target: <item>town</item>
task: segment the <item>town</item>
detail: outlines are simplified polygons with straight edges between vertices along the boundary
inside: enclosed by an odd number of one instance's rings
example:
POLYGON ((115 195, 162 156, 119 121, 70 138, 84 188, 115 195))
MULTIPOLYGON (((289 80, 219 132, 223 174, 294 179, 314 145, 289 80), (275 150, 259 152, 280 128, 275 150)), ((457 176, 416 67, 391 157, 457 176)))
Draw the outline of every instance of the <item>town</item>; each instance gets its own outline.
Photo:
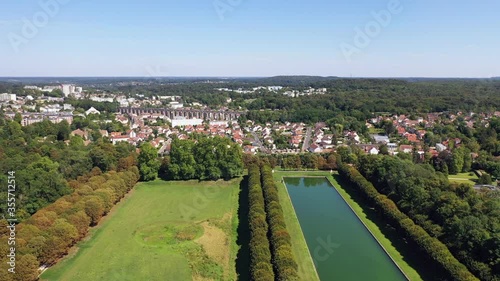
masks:
MULTIPOLYGON (((246 115, 246 110, 235 110, 227 107, 233 100, 229 97, 222 106, 214 110, 198 101, 186 103, 181 96, 154 95, 147 97, 141 94, 129 95, 93 89, 87 92, 84 88, 73 84, 41 86, 25 85, 23 95, 8 93, 0 94, 1 109, 6 117, 12 120, 18 118, 21 125, 26 126, 47 120, 53 123, 67 122, 73 129, 70 136, 79 136, 87 145, 101 137, 113 144, 125 142, 137 147, 146 142, 150 142, 158 151, 159 155, 168 155, 173 137, 184 141, 193 135, 218 136, 230 139, 242 147, 244 153, 255 155, 289 155, 307 153, 323 154, 335 152, 342 147, 355 147, 364 153, 373 155, 382 154, 390 155, 407 154, 409 158, 416 158, 421 162, 451 155, 453 150, 464 145, 463 140, 459 138, 450 138, 442 139, 434 133, 435 128, 461 123, 465 130, 488 126, 491 118, 500 117, 500 111, 490 112, 437 112, 410 116, 385 113, 366 120, 362 132, 344 128, 343 124, 324 121, 309 124, 288 122, 267 122, 261 123, 241 117, 246 115), (90 105, 105 105, 102 112, 90 105), (79 101, 86 101, 85 106, 74 108, 79 101), (88 126, 89 122, 95 125, 88 126)), ((270 91, 289 97, 306 96, 312 93, 327 93, 326 87, 319 90, 310 88, 303 91, 281 86, 259 86, 248 90, 241 89, 217 88, 216 91, 234 92, 245 95, 259 91, 270 91)), ((470 151, 470 156, 474 162, 479 156, 478 152, 470 151)), ((477 189, 484 186, 494 188, 489 183, 485 185, 476 185, 477 189)))

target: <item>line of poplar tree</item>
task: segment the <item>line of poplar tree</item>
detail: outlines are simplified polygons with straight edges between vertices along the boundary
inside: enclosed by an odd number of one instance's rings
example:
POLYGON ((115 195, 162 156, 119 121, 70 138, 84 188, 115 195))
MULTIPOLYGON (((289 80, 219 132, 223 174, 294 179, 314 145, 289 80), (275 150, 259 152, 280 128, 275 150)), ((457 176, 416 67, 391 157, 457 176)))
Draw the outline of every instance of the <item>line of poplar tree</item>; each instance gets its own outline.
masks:
POLYGON ((428 255, 430 259, 436 262, 453 280, 462 281, 475 281, 479 280, 468 270, 466 266, 459 262, 452 254, 446 246, 436 238, 431 236, 421 227, 415 224, 414 221, 401 211, 393 201, 386 196, 379 193, 375 187, 355 168, 343 163, 339 158, 338 167, 338 171, 342 178, 351 184, 357 190, 361 192, 362 196, 377 208, 404 236, 414 242, 422 251, 428 255))
POLYGON ((249 169, 248 188, 249 186, 249 216, 250 238, 249 249, 250 247, 250 270, 251 280, 260 281, 274 281, 275 277, 271 261, 270 242, 269 244, 268 233, 269 230, 266 218, 265 203, 261 183, 259 166, 253 164, 249 169))
POLYGON ((276 275, 276 280, 282 281, 289 280, 298 280, 298 265, 293 255, 292 248, 291 238, 286 226, 282 208, 279 199, 278 190, 273 178, 272 169, 266 165, 261 167, 261 175, 262 185, 265 201, 265 207, 267 215, 267 220, 269 227, 269 235, 272 255, 272 259, 276 275))

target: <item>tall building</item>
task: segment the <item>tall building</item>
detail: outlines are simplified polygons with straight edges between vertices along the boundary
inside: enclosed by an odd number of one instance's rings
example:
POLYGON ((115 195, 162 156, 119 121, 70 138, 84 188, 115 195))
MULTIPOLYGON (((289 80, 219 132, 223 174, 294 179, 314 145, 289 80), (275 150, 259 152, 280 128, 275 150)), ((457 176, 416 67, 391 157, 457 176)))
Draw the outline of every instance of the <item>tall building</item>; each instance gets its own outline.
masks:
POLYGON ((62 84, 61 87, 62 85, 62 90, 63 92, 65 97, 67 97, 71 94, 75 92, 75 86, 70 84, 62 84))
POLYGON ((16 101, 16 94, 13 94, 4 93, 0 94, 0 101, 16 101))

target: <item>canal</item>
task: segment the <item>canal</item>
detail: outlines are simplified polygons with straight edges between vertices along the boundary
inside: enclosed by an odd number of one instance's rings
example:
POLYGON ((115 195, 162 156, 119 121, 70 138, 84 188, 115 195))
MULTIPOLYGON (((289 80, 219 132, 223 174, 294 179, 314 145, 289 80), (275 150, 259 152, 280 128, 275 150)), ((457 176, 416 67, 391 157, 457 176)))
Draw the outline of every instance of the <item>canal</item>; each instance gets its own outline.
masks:
POLYGON ((325 177, 319 178, 284 178, 285 183, 312 257, 321 280, 326 281, 358 281, 362 280, 399 281, 407 280, 399 269, 335 189, 325 177))

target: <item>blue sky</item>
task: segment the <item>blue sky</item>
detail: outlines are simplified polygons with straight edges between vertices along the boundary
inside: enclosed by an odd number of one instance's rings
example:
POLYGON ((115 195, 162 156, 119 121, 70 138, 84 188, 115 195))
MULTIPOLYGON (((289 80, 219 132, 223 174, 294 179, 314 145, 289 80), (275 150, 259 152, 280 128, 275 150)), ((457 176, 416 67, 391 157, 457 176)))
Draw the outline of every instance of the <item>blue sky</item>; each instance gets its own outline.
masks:
POLYGON ((370 77, 481 77, 500 76, 500 0, 471 1, 461 0, 432 1, 428 0, 242 0, 144 0, 140 1, 96 0, 26 0, 22 1, 3 1, 0 13, 0 76, 245 76, 308 75, 370 77), (373 12, 390 16, 390 20, 376 19, 373 12), (54 9, 44 9, 42 3, 51 3, 54 9))

